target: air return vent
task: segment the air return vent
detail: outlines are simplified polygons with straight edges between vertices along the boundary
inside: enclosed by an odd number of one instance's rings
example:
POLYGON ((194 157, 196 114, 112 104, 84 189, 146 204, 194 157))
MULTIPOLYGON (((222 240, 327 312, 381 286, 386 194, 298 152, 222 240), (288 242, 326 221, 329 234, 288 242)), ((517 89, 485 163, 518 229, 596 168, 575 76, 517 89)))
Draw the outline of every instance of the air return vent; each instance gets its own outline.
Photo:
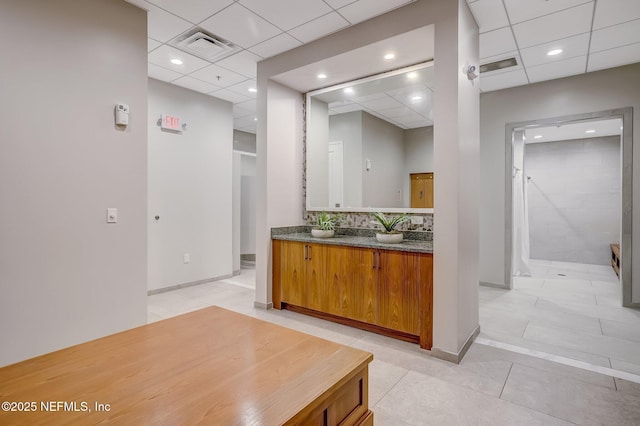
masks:
POLYGON ((486 64, 480 65, 480 72, 482 73, 494 71, 511 67, 518 65, 517 60, 513 57, 511 58, 505 59, 490 63, 486 64))
POLYGON ((232 43, 211 34, 209 34, 200 29, 194 29, 178 37, 171 42, 172 45, 186 52, 194 55, 211 62, 217 61, 236 52, 240 49, 232 43))

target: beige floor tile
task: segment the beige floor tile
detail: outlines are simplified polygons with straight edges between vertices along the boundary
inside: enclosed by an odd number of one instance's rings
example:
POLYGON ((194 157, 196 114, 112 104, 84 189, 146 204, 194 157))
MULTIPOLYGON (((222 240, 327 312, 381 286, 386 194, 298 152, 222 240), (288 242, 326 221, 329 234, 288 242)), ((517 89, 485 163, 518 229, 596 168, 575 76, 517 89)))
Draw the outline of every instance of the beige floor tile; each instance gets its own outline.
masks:
POLYGON ((512 369, 502 394, 502 399, 516 403, 580 425, 637 425, 640 421, 640 399, 630 394, 622 394, 609 388, 593 385, 559 376, 545 371, 516 364, 512 369))
MULTIPOLYGON (((599 321, 601 322, 602 330, 604 335, 621 339, 633 341, 640 342, 640 323, 635 327, 630 327, 628 323, 625 323, 603 319, 599 321)), ((640 354, 638 354, 639 360, 640 364, 640 354)))
POLYGON ((408 370, 383 361, 374 359, 374 361, 369 364, 369 406, 373 407, 407 374, 408 370))
POLYGON ((567 423, 561 420, 527 408, 459 386, 451 384, 442 380, 411 371, 374 407, 378 413, 396 417, 399 421, 412 425, 548 425, 562 425, 567 423))

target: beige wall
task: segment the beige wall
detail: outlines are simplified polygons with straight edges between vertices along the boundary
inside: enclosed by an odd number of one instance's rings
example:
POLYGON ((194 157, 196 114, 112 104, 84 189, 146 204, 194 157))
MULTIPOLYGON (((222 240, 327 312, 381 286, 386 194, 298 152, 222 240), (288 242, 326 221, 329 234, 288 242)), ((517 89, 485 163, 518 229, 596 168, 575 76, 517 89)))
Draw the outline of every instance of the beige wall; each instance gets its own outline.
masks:
POLYGON ((96 0, 85 2, 71 0, 43 1, 3 0, 0 15, 0 122, 0 320, 0 366, 143 324, 146 320, 146 271, 147 77, 147 33, 145 12, 120 0, 96 0), (114 126, 114 107, 117 102, 130 105, 130 124, 124 131, 114 126), (119 208, 118 224, 106 224, 106 208, 119 208))

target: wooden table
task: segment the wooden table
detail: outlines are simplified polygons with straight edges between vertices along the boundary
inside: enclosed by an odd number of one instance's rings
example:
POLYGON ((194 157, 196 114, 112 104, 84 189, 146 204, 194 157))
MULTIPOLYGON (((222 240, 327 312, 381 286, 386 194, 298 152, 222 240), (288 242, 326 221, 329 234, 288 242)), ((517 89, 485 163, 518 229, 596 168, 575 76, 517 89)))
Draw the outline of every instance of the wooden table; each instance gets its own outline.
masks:
POLYGON ((22 411, 0 411, 0 424, 91 424, 102 423, 136 425, 145 424, 187 425, 194 424, 224 425, 335 424, 373 424, 373 416, 368 407, 368 363, 373 359, 371 354, 311 336, 214 306, 170 319, 147 325, 24 361, 0 369, 0 402, 13 402, 11 407, 22 411))

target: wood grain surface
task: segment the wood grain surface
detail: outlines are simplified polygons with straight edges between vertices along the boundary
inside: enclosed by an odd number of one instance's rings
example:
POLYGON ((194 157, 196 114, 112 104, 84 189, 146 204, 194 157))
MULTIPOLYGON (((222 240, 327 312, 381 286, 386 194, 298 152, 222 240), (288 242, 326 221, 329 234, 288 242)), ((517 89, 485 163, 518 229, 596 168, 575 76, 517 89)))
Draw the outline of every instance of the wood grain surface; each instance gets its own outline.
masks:
POLYGON ((0 401, 37 403, 37 410, 29 412, 0 411, 0 424, 94 424, 101 423, 134 425, 151 424, 183 425, 190 424, 230 425, 237 424, 273 425, 304 421, 309 415, 326 417, 336 414, 326 408, 330 406, 345 411, 344 404, 353 404, 356 398, 355 392, 360 392, 358 406, 351 410, 348 425, 369 419, 367 388, 367 365, 373 359, 371 354, 301 333, 214 306, 82 344, 8 366, 0 369, 0 401), (50 402, 65 402, 70 410, 74 405, 78 410, 44 411, 50 402), (96 411, 96 403, 109 407, 109 411, 96 411), (82 411, 85 402, 90 411, 82 411))

